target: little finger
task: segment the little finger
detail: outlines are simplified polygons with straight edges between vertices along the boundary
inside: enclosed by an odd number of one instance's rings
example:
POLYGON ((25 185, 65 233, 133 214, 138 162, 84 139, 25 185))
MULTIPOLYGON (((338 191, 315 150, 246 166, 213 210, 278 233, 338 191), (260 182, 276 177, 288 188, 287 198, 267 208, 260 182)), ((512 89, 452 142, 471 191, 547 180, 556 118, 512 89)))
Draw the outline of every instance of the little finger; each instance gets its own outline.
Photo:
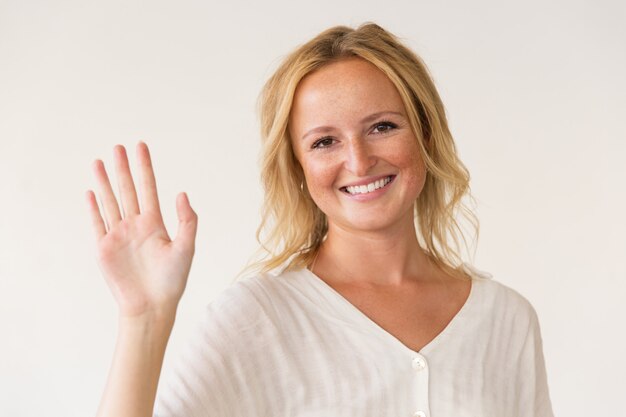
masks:
POLYGON ((93 167, 100 191, 100 198, 102 202, 106 219, 108 221, 109 229, 113 227, 121 221, 121 216, 118 203, 112 189, 106 170, 102 161, 97 159, 93 164, 93 167))
POLYGON ((90 214, 90 217, 92 221, 92 225, 95 232, 96 238, 98 240, 103 237, 106 233, 106 227, 101 215, 96 199, 94 192, 90 190, 88 190, 85 196, 90 214))

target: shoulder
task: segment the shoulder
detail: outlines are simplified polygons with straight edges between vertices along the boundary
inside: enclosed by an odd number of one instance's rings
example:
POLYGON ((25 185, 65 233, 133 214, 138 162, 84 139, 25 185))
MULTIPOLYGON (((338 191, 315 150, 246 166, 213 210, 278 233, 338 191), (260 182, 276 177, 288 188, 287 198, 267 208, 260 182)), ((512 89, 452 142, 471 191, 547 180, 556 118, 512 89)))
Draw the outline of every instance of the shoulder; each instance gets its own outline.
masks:
POLYGON ((240 321, 256 317, 263 310, 266 298, 263 289, 265 280, 273 279, 263 274, 240 279, 231 283, 206 304, 204 311, 205 315, 212 316, 212 319, 218 319, 230 321, 240 321))
POLYGON ((247 327, 270 322, 276 323, 281 317, 282 305, 292 302, 296 292, 302 291, 302 271, 297 271, 276 274, 264 273, 242 278, 232 283, 207 304, 204 311, 205 315, 205 322, 210 320, 229 325, 233 329, 243 326, 247 327))
POLYGON ((490 296, 491 305, 495 313, 501 314, 517 320, 536 321, 536 313, 535 309, 529 300, 517 290, 495 279, 492 279, 485 283, 487 295, 490 296))
POLYGON ((291 292, 302 290, 302 285, 305 281, 302 270, 291 271, 281 272, 277 274, 269 273, 262 273, 242 278, 232 283, 227 287, 214 299, 208 304, 215 306, 225 307, 236 302, 241 306, 245 308, 264 305, 273 303, 278 299, 286 297, 291 292))
POLYGON ((276 352, 279 333, 277 324, 279 320, 273 312, 271 301, 274 276, 258 275, 233 281, 206 304, 189 337, 179 353, 164 370, 155 407, 161 415, 239 415, 242 408, 255 406, 257 397, 245 395, 250 386, 257 386, 261 374, 268 371, 271 361, 270 356, 276 352))
POLYGON ((537 352, 541 350, 541 335, 538 317, 535 309, 527 297, 517 290, 490 276, 480 276, 472 274, 472 301, 466 310, 465 325, 468 337, 479 337, 483 345, 492 352, 493 357, 512 357, 532 359, 537 356, 537 352))
POLYGON ((468 272, 470 273, 475 290, 480 301, 478 308, 490 316, 494 320, 509 324, 513 322, 518 326, 522 325, 533 326, 537 323, 537 314, 535 309, 529 300, 522 293, 497 279, 490 274, 485 272, 479 271, 469 265, 465 265, 468 272))

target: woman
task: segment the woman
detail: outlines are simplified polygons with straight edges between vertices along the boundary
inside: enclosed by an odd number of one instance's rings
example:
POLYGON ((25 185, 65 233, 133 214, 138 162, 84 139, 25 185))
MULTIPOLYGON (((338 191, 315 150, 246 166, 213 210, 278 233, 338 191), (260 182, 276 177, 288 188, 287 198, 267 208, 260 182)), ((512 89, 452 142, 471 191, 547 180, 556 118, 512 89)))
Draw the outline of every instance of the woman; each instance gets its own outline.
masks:
POLYGON ((468 193, 469 174, 458 158, 439 96, 422 61, 395 38, 376 24, 365 24, 355 30, 341 26, 327 30, 289 55, 267 83, 261 96, 263 149, 264 217, 257 235, 269 255, 256 265, 261 273, 238 281, 207 306, 202 326, 182 358, 161 384, 153 411, 164 352, 193 257, 197 218, 184 193, 177 197, 179 232, 171 242, 163 225, 147 145, 140 143, 137 150, 142 174, 143 205, 140 211, 123 146, 115 147, 124 217, 120 213, 102 162, 96 161, 95 170, 109 227, 105 228, 93 192, 87 193, 99 245, 99 263, 120 307, 120 329, 113 365, 99 411, 100 416, 282 416, 552 416, 538 322, 534 309, 522 296, 461 261, 457 244, 463 237, 455 216, 459 212, 474 220, 460 200, 468 193))

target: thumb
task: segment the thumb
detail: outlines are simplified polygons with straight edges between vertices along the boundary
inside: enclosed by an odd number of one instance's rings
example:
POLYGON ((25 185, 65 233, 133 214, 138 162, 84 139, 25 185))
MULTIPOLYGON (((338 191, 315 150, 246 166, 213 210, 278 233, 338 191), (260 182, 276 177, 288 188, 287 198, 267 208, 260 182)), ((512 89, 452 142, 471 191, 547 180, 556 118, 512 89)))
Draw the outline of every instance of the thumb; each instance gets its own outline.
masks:
POLYGON ((176 205, 179 222, 177 234, 173 243, 182 250, 189 250, 193 252, 195 249, 195 240, 197 229, 197 224, 198 216, 191 207, 186 193, 183 192, 178 195, 176 201, 176 205))

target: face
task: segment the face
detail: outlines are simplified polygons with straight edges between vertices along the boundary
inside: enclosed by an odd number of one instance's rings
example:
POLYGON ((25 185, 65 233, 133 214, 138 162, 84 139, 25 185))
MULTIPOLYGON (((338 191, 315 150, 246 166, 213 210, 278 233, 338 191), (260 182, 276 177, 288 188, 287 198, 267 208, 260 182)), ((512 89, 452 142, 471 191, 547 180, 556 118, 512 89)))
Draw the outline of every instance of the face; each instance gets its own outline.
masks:
POLYGON ((326 214, 331 228, 336 226, 353 230, 380 230, 400 224, 413 225, 413 205, 424 185, 426 170, 414 135, 411 130, 400 95, 388 77, 374 65, 360 58, 349 58, 329 64, 309 74, 301 81, 296 90, 289 123, 289 129, 295 154, 302 167, 309 192, 317 206, 326 214))

